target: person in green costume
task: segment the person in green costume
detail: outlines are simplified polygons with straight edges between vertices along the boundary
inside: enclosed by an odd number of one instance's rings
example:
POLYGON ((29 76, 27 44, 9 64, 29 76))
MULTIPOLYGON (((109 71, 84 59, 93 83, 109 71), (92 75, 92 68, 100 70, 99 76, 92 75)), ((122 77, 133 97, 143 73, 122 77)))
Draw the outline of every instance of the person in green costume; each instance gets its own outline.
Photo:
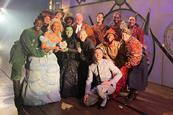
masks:
POLYGON ((10 54, 10 58, 9 63, 13 64, 12 65, 11 76, 12 82, 13 80, 14 96, 15 96, 14 98, 15 104, 18 110, 18 112, 20 115, 22 103, 21 94, 22 84, 21 86, 22 73, 22 69, 25 64, 25 66, 26 70, 28 66, 29 65, 24 63, 27 61, 27 57, 32 56, 39 57, 43 57, 45 54, 45 52, 40 48, 38 38, 42 33, 41 30, 42 24, 43 26, 43 21, 40 19, 35 19, 34 24, 34 26, 30 28, 24 30, 20 36, 20 39, 16 41, 15 42, 11 49, 10 54))

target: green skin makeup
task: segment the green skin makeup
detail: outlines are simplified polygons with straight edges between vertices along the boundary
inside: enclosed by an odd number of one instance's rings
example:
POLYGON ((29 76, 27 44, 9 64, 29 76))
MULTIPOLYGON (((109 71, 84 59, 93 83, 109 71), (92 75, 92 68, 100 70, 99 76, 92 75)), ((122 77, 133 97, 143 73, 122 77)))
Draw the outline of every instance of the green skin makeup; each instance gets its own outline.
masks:
POLYGON ((69 39, 72 35, 73 33, 73 28, 71 27, 67 27, 65 31, 66 34, 69 39))

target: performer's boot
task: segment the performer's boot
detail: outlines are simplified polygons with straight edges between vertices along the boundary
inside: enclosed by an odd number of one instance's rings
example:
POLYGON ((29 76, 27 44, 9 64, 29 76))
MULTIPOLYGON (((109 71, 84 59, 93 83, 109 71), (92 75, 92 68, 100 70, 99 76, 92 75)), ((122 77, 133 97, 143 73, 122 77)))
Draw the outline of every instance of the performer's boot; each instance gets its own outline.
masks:
POLYGON ((103 98, 102 104, 101 102, 100 107, 105 108, 108 100, 107 99, 106 97, 104 100, 103 98))
POLYGON ((135 100, 136 98, 137 93, 136 95, 136 89, 130 88, 130 91, 128 95, 128 100, 131 101, 135 100))
POLYGON ((108 99, 109 99, 107 95, 104 99, 100 99, 102 100, 100 104, 98 109, 105 109, 107 105, 108 99))
POLYGON ((20 80, 13 80, 13 85, 14 95, 14 99, 15 105, 18 111, 18 115, 22 115, 21 114, 23 110, 22 104, 21 91, 21 87, 20 80))

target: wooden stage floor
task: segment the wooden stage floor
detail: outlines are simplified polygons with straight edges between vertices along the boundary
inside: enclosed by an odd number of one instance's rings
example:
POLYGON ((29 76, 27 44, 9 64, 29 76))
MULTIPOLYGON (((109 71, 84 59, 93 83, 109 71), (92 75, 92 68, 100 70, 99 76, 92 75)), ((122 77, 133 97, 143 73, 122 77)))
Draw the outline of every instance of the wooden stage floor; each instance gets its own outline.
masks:
POLYGON ((106 108, 102 110, 98 109, 97 106, 87 107, 83 107, 85 106, 81 105, 79 100, 75 98, 70 98, 64 99, 60 102, 50 104, 42 106, 34 107, 30 107, 26 106, 24 107, 25 113, 22 114, 31 115, 142 115, 173 115, 173 89, 151 83, 150 82, 145 92, 140 92, 136 100, 131 102, 126 102, 123 97, 119 97, 115 100, 113 100, 113 99, 109 101, 106 108))

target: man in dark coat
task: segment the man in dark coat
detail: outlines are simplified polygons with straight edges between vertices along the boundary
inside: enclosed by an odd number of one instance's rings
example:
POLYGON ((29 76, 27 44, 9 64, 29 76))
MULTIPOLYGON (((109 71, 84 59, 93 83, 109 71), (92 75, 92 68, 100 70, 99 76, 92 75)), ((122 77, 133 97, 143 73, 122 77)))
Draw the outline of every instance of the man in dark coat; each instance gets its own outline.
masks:
POLYGON ((89 39, 87 34, 85 30, 81 30, 78 34, 78 35, 80 42, 78 43, 80 46, 80 48, 78 48, 80 64, 79 67, 79 89, 80 93, 79 91, 80 95, 79 93, 80 96, 78 97, 82 97, 84 96, 85 88, 85 84, 86 84, 85 82, 87 78, 88 71, 88 67, 92 62, 92 60, 94 52, 94 48, 95 48, 91 40, 89 39))

